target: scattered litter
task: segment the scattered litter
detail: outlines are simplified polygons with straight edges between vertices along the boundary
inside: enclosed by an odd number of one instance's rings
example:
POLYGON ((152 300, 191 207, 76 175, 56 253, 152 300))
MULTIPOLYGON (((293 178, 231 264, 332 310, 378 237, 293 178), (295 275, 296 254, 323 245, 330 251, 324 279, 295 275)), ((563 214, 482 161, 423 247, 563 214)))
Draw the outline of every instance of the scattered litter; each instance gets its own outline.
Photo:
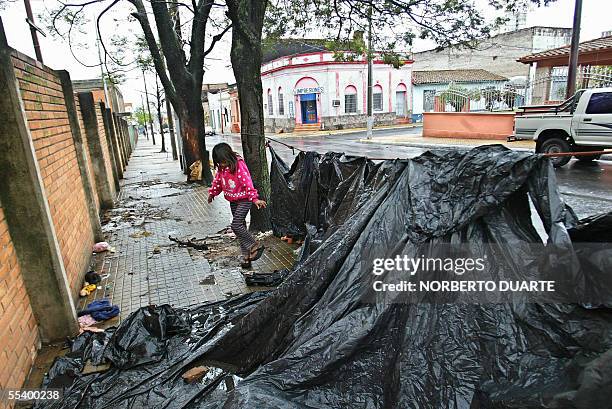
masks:
POLYGON ((284 269, 282 270, 276 270, 270 273, 260 272, 247 272, 243 273, 245 280, 247 286, 278 286, 289 274, 289 270, 284 269))
POLYGON ((187 383, 193 383, 201 381, 204 376, 209 372, 209 368, 205 366, 197 366, 199 367, 192 368, 186 372, 182 375, 183 380, 187 383))
POLYGON ((161 253, 161 249, 158 245, 154 246, 154 248, 152 252, 154 253, 152 254, 159 254, 161 253))
POLYGON ((85 275, 85 277, 84 278, 87 283, 92 284, 97 284, 101 281, 101 277, 97 272, 93 271, 88 271, 85 275))
POLYGON ((96 300, 88 304, 85 309, 78 312, 78 316, 91 315, 91 317, 97 321, 104 321, 114 317, 118 315, 120 311, 118 305, 112 305, 108 299, 99 299, 101 300, 96 300))
POLYGON ((86 375, 94 373, 100 373, 105 372, 109 370, 111 366, 110 363, 108 363, 100 365, 93 365, 90 360, 88 360, 85 365, 82 372, 83 375, 86 375))
POLYGON ((79 325, 81 328, 85 327, 89 327, 94 325, 98 323, 97 322, 91 315, 87 314, 88 315, 83 315, 78 317, 78 321, 79 325))
POLYGON ((198 239, 194 237, 186 239, 187 238, 181 238, 170 235, 167 237, 172 241, 184 246, 190 247, 201 250, 207 250, 208 248, 207 244, 206 239, 198 239))
POLYGON ((215 276, 213 275, 209 275, 203 279, 198 283, 201 285, 215 285, 216 283, 215 276))
POLYGON ((129 235, 129 237, 134 238, 139 238, 148 237, 153 235, 153 233, 146 230, 143 230, 136 232, 129 235))
POLYGON ((202 165, 201 160, 197 160, 189 166, 190 171, 189 180, 191 182, 199 181, 202 180, 202 165))
POLYGON ((107 251, 109 251, 111 248, 110 244, 107 242, 98 242, 93 245, 93 252, 95 253, 99 253, 107 251))
POLYGON ((89 284, 88 282, 84 282, 84 287, 80 290, 79 294, 81 297, 85 297, 89 295, 97 289, 97 288, 96 284, 89 284))

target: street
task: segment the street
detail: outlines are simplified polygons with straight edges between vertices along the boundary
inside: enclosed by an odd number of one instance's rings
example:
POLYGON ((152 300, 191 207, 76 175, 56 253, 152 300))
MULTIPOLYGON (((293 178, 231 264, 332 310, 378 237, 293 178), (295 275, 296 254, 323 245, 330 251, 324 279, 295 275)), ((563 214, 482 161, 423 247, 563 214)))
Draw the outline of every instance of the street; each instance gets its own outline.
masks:
MULTIPOLYGON (((604 212, 612 211, 612 161, 602 160, 586 164, 573 159, 569 164, 556 170, 560 190, 564 198, 580 218, 604 212)), ((429 149, 418 147, 362 143, 359 140, 365 137, 365 131, 358 131, 349 133, 329 135, 310 135, 302 137, 270 137, 296 148, 295 152, 285 146, 272 143, 277 153, 288 163, 292 162, 299 149, 307 151, 312 150, 322 153, 329 151, 342 152, 358 156, 367 156, 371 158, 391 159, 398 158, 411 158, 419 155, 429 149)), ((241 152, 240 136, 235 134, 229 135, 219 135, 206 138, 207 148, 211 150, 213 145, 220 142, 228 142, 236 151, 241 152)), ((420 132, 419 128, 393 128, 374 131, 374 137, 390 135, 415 134, 420 132)))

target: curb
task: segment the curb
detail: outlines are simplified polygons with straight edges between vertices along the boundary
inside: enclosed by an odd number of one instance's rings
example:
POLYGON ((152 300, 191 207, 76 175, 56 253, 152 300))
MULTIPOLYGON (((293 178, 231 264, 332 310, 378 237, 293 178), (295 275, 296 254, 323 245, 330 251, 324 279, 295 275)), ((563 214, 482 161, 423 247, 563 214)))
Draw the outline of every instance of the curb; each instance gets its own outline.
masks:
MULTIPOLYGON (((359 142, 368 144, 389 145, 394 145, 411 147, 431 149, 463 149, 468 150, 476 147, 490 144, 431 144, 426 143, 414 142, 388 141, 390 142, 377 141, 374 139, 370 140, 364 139, 360 139, 359 142)), ((531 152, 534 150, 531 148, 519 147, 512 147, 507 145, 503 145, 509 148, 518 151, 526 151, 531 152)), ((500 144, 502 144, 500 140, 500 144)))
MULTIPOLYGON (((280 139, 285 138, 300 138, 316 136, 321 136, 344 135, 355 133, 361 133, 366 131, 366 128, 348 128, 350 129, 336 130, 321 130, 313 132, 281 133, 266 133, 267 138, 268 137, 280 139)), ((418 125, 397 125, 381 127, 375 127, 374 131, 380 130, 397 129, 410 129, 422 127, 419 123, 418 125)))

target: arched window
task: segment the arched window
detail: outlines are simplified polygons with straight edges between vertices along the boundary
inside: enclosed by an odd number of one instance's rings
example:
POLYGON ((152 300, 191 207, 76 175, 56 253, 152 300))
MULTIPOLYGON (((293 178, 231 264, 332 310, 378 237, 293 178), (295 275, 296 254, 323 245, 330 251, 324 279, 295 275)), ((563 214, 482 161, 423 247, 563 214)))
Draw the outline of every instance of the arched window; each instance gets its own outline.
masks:
POLYGON ((401 116, 403 117, 407 115, 407 88, 405 84, 399 83, 396 89, 396 116, 401 116))
POLYGON ((268 103, 267 102, 268 108, 268 114, 269 116, 273 116, 274 115, 274 111, 273 100, 271 89, 268 89, 267 99, 268 103))
POLYGON ((281 87, 279 87, 278 90, 278 115, 280 116, 284 116, 284 97, 283 92, 281 87))
POLYGON ((382 86, 381 86, 377 84, 373 88, 373 110, 376 111, 382 111, 383 109, 383 91, 382 86))
POLYGON ((355 86, 350 85, 345 88, 345 113, 357 113, 357 90, 355 86))

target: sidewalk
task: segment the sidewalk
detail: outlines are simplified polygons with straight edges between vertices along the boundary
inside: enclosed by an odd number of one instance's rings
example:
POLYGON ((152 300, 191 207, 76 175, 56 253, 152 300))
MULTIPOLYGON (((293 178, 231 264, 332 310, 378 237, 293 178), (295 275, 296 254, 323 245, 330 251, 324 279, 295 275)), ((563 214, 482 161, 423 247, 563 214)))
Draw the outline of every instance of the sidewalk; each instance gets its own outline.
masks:
POLYGON ((445 147, 458 148, 472 148, 478 146, 492 144, 500 144, 516 150, 524 150, 533 151, 535 147, 535 142, 529 140, 512 142, 508 142, 504 140, 466 139, 424 137, 420 135, 404 135, 402 136, 382 136, 378 137, 374 136, 371 140, 363 138, 358 141, 365 143, 385 145, 395 145, 415 147, 426 148, 441 148, 445 147))
MULTIPOLYGON (((178 307, 185 307, 209 301, 223 300, 230 296, 252 291, 245 283, 239 266, 237 241, 232 235, 215 233, 228 227, 232 219, 228 203, 221 196, 211 204, 207 204, 207 188, 200 185, 185 183, 178 161, 173 161, 170 153, 159 153, 160 145, 154 146, 143 137, 134 152, 125 173, 120 193, 114 207, 103 216, 103 230, 109 243, 116 249, 115 253, 103 253, 93 256, 92 267, 104 277, 108 274, 94 294, 79 301, 78 310, 94 299, 106 297, 119 306, 122 319, 140 307, 155 304, 168 304, 178 307), (169 236, 183 242, 193 241, 196 245, 191 247, 170 240, 169 236), (208 250, 197 249, 204 243, 208 250)), ((265 241, 267 249, 261 259, 253 263, 253 271, 266 272, 291 267, 295 256, 293 252, 296 246, 290 246, 276 238, 266 237, 265 241)))

